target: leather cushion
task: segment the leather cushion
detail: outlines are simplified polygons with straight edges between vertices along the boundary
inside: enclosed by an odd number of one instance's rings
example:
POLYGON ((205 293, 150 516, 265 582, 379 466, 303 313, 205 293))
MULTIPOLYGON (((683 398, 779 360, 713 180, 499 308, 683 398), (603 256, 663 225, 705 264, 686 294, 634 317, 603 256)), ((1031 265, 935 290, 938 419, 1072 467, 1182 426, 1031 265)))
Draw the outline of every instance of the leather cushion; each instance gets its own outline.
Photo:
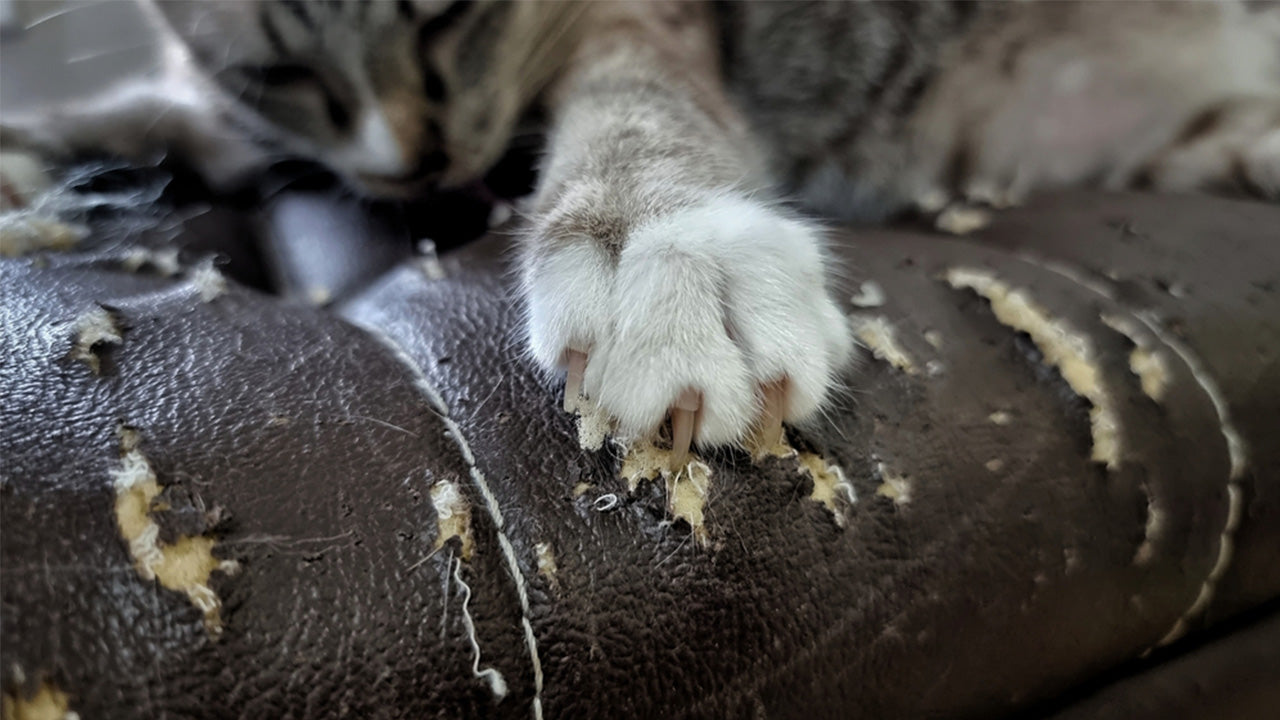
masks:
MULTIPOLYGON (((406 262, 329 313, 236 286, 206 302, 186 271, 173 279, 123 270, 116 250, 2 260, 4 489, 0 494, 4 685, 22 696, 42 681, 61 689, 81 716, 530 717, 536 703, 547 717, 840 717, 999 716, 1022 710, 1157 646, 1209 586, 1211 623, 1279 595, 1280 467, 1268 436, 1280 423, 1280 299, 1276 292, 1278 208, 1216 199, 1084 194, 1054 196, 1006 213, 970 240, 900 229, 842 233, 838 247, 850 281, 840 294, 856 323, 884 317, 912 371, 869 355, 844 378, 850 389, 824 421, 791 431, 792 443, 840 467, 858 499, 829 508, 809 498, 814 482, 790 457, 753 462, 741 451, 712 455, 703 546, 669 510, 662 483, 643 483, 633 494, 619 475, 621 447, 584 450, 555 387, 523 358, 504 238, 495 236, 445 256, 443 279, 406 262), (239 562, 239 572, 212 574, 222 625, 215 635, 189 597, 141 578, 113 513, 123 425, 135 429, 167 502, 151 511, 166 538, 198 534, 216 538, 215 556, 239 562), (950 267, 975 268, 1031 295, 1045 315, 1086 337, 1118 422, 1122 451, 1113 469, 1093 461, 1090 405, 1044 360, 1042 347, 995 315, 989 301, 940 279, 950 267), (475 552, 463 563, 457 538, 436 549, 438 519, 430 489, 442 481, 459 488, 470 510, 475 552), (1165 359, 1168 388, 1157 403, 1129 367, 1134 341, 1100 321, 1102 316, 1148 320, 1135 334, 1165 359), (121 341, 99 344, 100 376, 71 356, 78 317, 101 306, 115 317, 121 341), (1244 471, 1235 475, 1217 398, 1247 450, 1244 471), (865 280, 879 284, 885 303, 861 308, 848 300, 865 280), (499 671, 507 690, 501 698, 472 667, 499 671)), ((1198 612, 1185 618, 1192 635, 1204 632, 1198 612)))

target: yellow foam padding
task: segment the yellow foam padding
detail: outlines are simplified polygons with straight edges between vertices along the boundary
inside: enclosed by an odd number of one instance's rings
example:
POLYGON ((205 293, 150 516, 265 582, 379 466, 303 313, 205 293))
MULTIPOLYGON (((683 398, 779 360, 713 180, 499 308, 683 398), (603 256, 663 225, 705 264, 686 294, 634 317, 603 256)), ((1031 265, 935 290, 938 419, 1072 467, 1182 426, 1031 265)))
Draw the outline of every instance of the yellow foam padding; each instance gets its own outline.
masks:
POLYGON ((42 683, 30 697, 23 697, 18 693, 5 692, 1 701, 3 720, 74 720, 79 715, 69 710, 69 699, 67 695, 48 683, 42 683))
POLYGON ((204 615, 206 628, 215 635, 221 632, 220 600, 208 584, 213 571, 231 572, 238 566, 232 561, 221 561, 211 553, 217 541, 209 536, 182 536, 170 545, 159 540, 159 527, 151 516, 154 504, 162 489, 146 457, 138 448, 139 437, 135 430, 121 429, 123 455, 120 468, 113 472, 116 489, 115 515, 121 535, 126 542, 139 574, 145 579, 158 581, 163 587, 184 593, 204 615))

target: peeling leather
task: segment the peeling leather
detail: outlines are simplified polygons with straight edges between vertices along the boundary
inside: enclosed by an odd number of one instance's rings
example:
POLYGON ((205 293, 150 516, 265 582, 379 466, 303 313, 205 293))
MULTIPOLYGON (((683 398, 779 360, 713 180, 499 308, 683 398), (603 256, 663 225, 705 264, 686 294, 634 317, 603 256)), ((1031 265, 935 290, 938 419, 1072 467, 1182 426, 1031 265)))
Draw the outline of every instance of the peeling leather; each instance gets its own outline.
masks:
MULTIPOLYGON (((845 526, 834 523, 793 460, 726 452, 706 459, 717 478, 704 508, 707 548, 669 514, 660 482, 628 491, 615 446, 585 452, 556 391, 519 355, 520 311, 512 297, 503 238, 493 237, 444 256, 445 278, 430 280, 406 263, 339 305, 340 315, 391 337, 440 394, 495 495, 526 591, 543 677, 541 703, 545 717, 832 718, 999 717, 1021 712, 1137 655, 1156 641, 1191 604, 1218 556, 1230 462, 1211 401, 1174 355, 1163 402, 1151 402, 1127 364, 1133 343, 1101 322, 1102 315, 1157 310, 1214 373, 1251 452, 1235 555, 1193 637, 1220 620, 1280 596, 1280 451, 1270 437, 1280 425, 1280 278, 1280 208, 1204 198, 1078 194, 1054 196, 1002 214, 966 239, 893 229, 842 236, 838 250, 857 283, 879 283, 903 351, 946 372, 909 375, 870 357, 844 379, 860 393, 823 423, 788 431, 795 445, 839 465, 860 500, 837 505, 845 526), (987 268, 1090 336, 1124 433, 1124 456, 1111 473, 1090 460, 1089 409, 1022 336, 997 321, 983 300, 937 281, 955 264, 987 268), (1116 289, 1112 299, 1017 256, 1028 250, 1075 265, 1116 289), (1149 491, 1166 515, 1148 562, 1131 562, 1144 537, 1149 491), (876 495, 880 463, 912 481, 910 503, 876 495), (541 544, 555 548, 554 582, 538 569, 541 544), (1159 289, 1176 281, 1190 293, 1178 299, 1159 289), (596 499, 611 493, 619 501, 601 512, 596 499)), ((1 571, 0 680, 9 689, 17 666, 65 691, 82 717, 532 717, 534 674, 513 579, 462 452, 408 368, 372 335, 327 313, 237 286, 205 304, 178 279, 128 272, 92 253, 62 253, 46 263, 0 259, 1 571), (111 478, 120 422, 138 429, 170 509, 161 527, 202 527, 218 537, 215 553, 241 564, 238 574, 215 580, 225 630, 213 640, 185 596, 139 579, 113 522, 111 478), (111 308, 129 332, 101 378, 67 366, 65 328, 96 303, 111 308), (458 484, 472 509, 473 556, 460 566, 453 541, 438 549, 430 487, 445 478, 458 484), (500 671, 509 691, 501 700, 476 676, 454 569, 466 580, 481 665, 500 671)))

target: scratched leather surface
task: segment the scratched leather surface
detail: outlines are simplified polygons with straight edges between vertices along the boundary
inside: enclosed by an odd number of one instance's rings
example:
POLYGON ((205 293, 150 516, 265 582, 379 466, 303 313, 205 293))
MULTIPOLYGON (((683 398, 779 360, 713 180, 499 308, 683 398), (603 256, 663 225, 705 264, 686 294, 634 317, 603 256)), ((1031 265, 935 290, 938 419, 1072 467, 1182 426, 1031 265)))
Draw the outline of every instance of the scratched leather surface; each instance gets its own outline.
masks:
POLYGON ((546 717, 994 717, 1036 709, 1038 702, 1134 659, 1161 639, 1194 603, 1213 567, 1229 560, 1192 632, 1280 596, 1280 456, 1269 438, 1280 421, 1280 209, 1221 200, 1080 194, 1053 197, 1001 215, 992 227, 967 240, 903 231, 858 232, 841 240, 850 288, 872 278, 885 290, 882 307, 846 307, 854 317, 885 316, 917 373, 868 357, 846 379, 853 389, 823 423, 791 432, 793 440, 843 468, 858 499, 838 506, 842 528, 791 460, 716 455, 705 516, 710 546, 698 547, 684 522, 671 522, 660 486, 628 494, 617 473, 618 448, 584 451, 554 387, 523 360, 504 240, 494 237, 445 256, 442 280, 407 262, 337 309, 342 318, 385 334, 405 357, 330 313, 236 287, 204 303, 187 280, 124 271, 113 254, 56 255, 1 261, 3 469, 0 509, 3 615, 0 671, 6 692, 44 680, 67 692, 81 717, 531 717, 536 694, 546 717), (218 508, 216 556, 240 561, 240 573, 211 582, 222 601, 223 632, 214 640, 186 596, 139 578, 112 515, 121 423, 137 429, 161 485, 180 487, 201 511, 218 508), (984 268, 1090 338, 1120 421, 1122 462, 1111 470, 1090 461, 1089 405, 977 296, 938 280, 953 266, 984 268), (459 484, 472 508, 476 553, 457 570, 467 585, 480 667, 500 671, 509 689, 501 700, 476 676, 455 572, 456 540, 434 554, 437 524, 428 488, 443 478, 459 484), (1169 389, 1157 405, 1129 369, 1130 341, 1098 319, 1149 311, 1203 366, 1200 378, 1168 347, 1169 389), (404 363, 410 360, 442 396, 497 504, 525 588, 536 651, 524 639, 519 592, 469 462, 404 363), (103 347, 103 376, 68 358, 75 317, 97 304, 113 310, 124 329, 120 345, 103 347), (1218 386, 1249 454, 1245 474, 1231 481, 1228 447, 1204 378, 1218 386), (1241 519, 1229 558, 1221 551, 1231 494, 1239 496, 1241 519), (906 479, 907 501, 876 494, 887 472, 906 479), (557 565, 553 576, 538 572, 539 545, 545 543, 557 565), (1163 519, 1147 538, 1150 507, 1163 519), (1134 563, 1147 539, 1151 559, 1134 563))

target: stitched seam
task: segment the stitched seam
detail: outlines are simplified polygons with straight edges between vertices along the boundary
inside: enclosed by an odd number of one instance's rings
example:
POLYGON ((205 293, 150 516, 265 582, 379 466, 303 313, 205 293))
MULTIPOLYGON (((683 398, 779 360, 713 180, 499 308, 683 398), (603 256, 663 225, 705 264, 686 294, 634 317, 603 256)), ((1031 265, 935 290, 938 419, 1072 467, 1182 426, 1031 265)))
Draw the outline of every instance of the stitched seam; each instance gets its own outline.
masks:
POLYGON ((542 720, 542 703, 543 673, 537 648, 537 644, 530 620, 530 610, 526 581, 518 562, 514 548, 505 532, 505 521, 496 497, 478 466, 471 448, 459 426, 450 416, 448 407, 440 393, 428 380, 420 367, 398 343, 377 328, 361 325, 363 329, 394 355, 397 360, 409 370, 414 379, 414 385, 427 397, 466 461, 473 484, 485 501, 484 506, 494 525, 497 538, 509 573, 515 584, 521 612, 521 621, 525 640, 534 674, 534 696, 532 702, 532 714, 535 720, 542 720))

